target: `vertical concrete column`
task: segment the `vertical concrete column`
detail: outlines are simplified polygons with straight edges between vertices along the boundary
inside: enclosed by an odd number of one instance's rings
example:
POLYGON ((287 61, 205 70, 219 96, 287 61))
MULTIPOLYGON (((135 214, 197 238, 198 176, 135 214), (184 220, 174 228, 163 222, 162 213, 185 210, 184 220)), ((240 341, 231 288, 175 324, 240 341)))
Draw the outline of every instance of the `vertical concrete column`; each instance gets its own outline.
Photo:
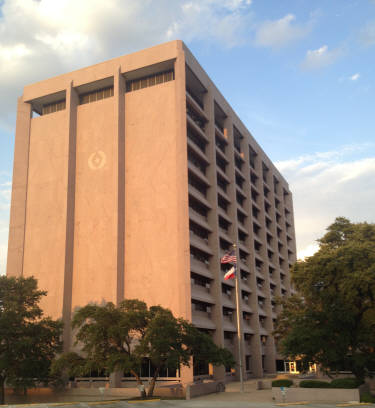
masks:
MULTIPOLYGON (((281 234, 280 238, 277 237, 279 242, 284 246, 278 252, 284 261, 283 267, 279 265, 281 270, 282 268, 285 273, 284 285, 287 291, 288 295, 290 295, 290 282, 289 273, 287 272, 289 268, 288 249, 286 234, 286 221, 285 212, 282 193, 282 187, 279 182, 278 191, 278 195, 275 194, 275 217, 276 229, 278 226, 281 230, 281 234), (278 212, 281 216, 279 223, 276 222, 276 197, 280 202, 278 212)), ((276 262, 279 262, 278 258, 276 262)))
POLYGON ((294 264, 297 258, 296 242, 294 238, 295 234, 294 217, 291 193, 290 191, 284 202, 283 189, 286 186, 280 185, 280 194, 281 208, 280 212, 282 213, 283 232, 282 235, 284 247, 285 266, 284 270, 289 272, 286 275, 286 281, 285 286, 289 295, 291 295, 292 286, 289 268, 289 264, 294 264), (288 221, 291 226, 289 235, 292 240, 288 246, 287 236, 287 232, 286 221, 288 221), (293 253, 289 259, 288 255, 288 247, 293 253), (290 213, 287 218, 285 211, 286 207, 290 213))
MULTIPOLYGON (((256 276, 253 224, 252 203, 251 191, 250 172, 249 164, 250 160, 249 155, 249 147, 245 136, 241 144, 241 148, 245 161, 242 173, 245 178, 245 181, 243 189, 247 198, 244 208, 248 215, 245 226, 249 234, 248 243, 248 247, 250 251, 249 259, 250 271, 249 283, 251 288, 250 302, 250 306, 252 310, 251 323, 251 328, 254 332, 250 347, 244 346, 244 358, 250 351, 251 360, 250 364, 251 364, 252 375, 256 377, 262 376, 263 374, 261 363, 261 352, 259 338, 259 327, 256 276)), ((247 290, 246 285, 242 289, 247 290)), ((246 133, 246 129, 244 129, 244 133, 246 133)))
MULTIPOLYGON (((114 108, 115 110, 114 119, 117 124, 116 134, 118 158, 118 169, 117 180, 118 184, 117 191, 117 269, 116 302, 117 305, 124 300, 125 260, 125 89, 126 85, 124 76, 121 73, 121 66, 119 66, 114 73, 114 108)), ((110 374, 109 384, 110 388, 120 388, 123 375, 122 371, 117 371, 110 374)))
POLYGON ((66 235, 65 250, 65 255, 63 303, 63 309, 62 314, 64 325, 63 341, 64 343, 64 351, 68 351, 71 344, 71 330, 72 296, 73 268, 74 244, 75 201, 76 173, 76 144, 77 122, 77 107, 79 103, 78 95, 73 86, 72 81, 66 91, 66 104, 69 136, 68 139, 69 146, 68 151, 68 174, 67 197, 66 235))
MULTIPOLYGON (((265 280, 265 286, 264 291, 267 296, 266 303, 266 309, 267 319, 266 324, 267 338, 266 342, 261 347, 265 349, 265 356, 264 369, 268 374, 272 374, 276 372, 276 359, 274 338, 271 334, 273 329, 271 303, 271 298, 269 276, 269 271, 270 262, 268 256, 268 248, 272 249, 274 255, 272 265, 274 268, 278 263, 278 242, 275 213, 275 197, 274 197, 271 167, 267 165, 269 167, 267 185, 270 191, 268 195, 268 200, 271 206, 270 208, 271 212, 269 216, 272 220, 272 226, 270 230, 273 238, 270 246, 267 243, 266 233, 267 229, 265 223, 262 229, 262 240, 264 243, 264 250, 262 254, 266 262, 265 264, 266 268, 263 272, 265 280)), ((261 183, 262 187, 260 192, 261 196, 262 210, 261 215, 264 222, 266 212, 265 210, 264 185, 262 170, 261 166, 260 171, 261 183)))
MULTIPOLYGON (((252 204, 250 210, 251 224, 250 228, 251 242, 251 256, 250 254, 252 269, 250 276, 252 292, 250 305, 254 312, 252 318, 252 327, 254 331, 254 334, 251 340, 251 358, 252 372, 254 377, 263 377, 262 358, 262 346, 260 338, 260 331, 258 297, 257 292, 256 267, 254 241, 253 223, 252 204)), ((261 163, 260 159, 257 159, 255 165, 255 173, 259 178, 258 187, 257 189, 260 195, 259 198, 259 206, 261 210, 258 222, 261 226, 260 236, 263 248, 262 258, 263 262, 263 274, 268 268, 265 254, 266 252, 266 239, 264 215, 263 192, 261 181, 261 163)), ((250 180, 249 183, 251 185, 250 180)))
POLYGON ((117 139, 118 161, 118 189, 117 193, 118 197, 117 210, 117 287, 116 300, 118 305, 124 298, 124 276, 125 272, 124 268, 125 256, 125 79, 121 73, 121 67, 118 67, 114 74, 114 95, 115 121, 117 124, 117 139))
MULTIPOLYGON (((177 40, 177 57, 174 63, 175 86, 176 126, 176 160, 179 169, 177 182, 178 186, 177 190, 178 212, 179 210, 177 231, 180 231, 177 250, 179 254, 183 254, 180 259, 179 288, 179 302, 180 316, 190 321, 192 320, 191 301, 190 260, 189 212, 188 189, 188 171, 187 148, 186 104, 186 66, 185 55, 182 42, 177 40)), ((192 369, 191 371, 191 382, 193 378, 192 369)), ((188 376, 190 382, 190 373, 188 376)))
POLYGON ((244 351, 243 325, 242 316, 242 310, 241 306, 242 302, 240 284, 240 260, 238 244, 238 234, 237 209, 236 188, 235 171, 234 150, 233 121, 231 116, 228 116, 224 125, 224 134, 227 135, 228 145, 228 155, 229 159, 228 170, 228 178, 230 179, 230 183, 228 186, 228 195, 231 199, 231 203, 228 210, 229 216, 232 221, 232 235, 233 241, 237 246, 236 252, 237 258, 237 278, 239 283, 236 287, 236 295, 239 300, 238 305, 236 305, 236 327, 238 327, 237 322, 237 316, 239 316, 239 320, 240 334, 238 332, 234 342, 235 358, 237 363, 236 370, 236 380, 240 380, 240 358, 242 364, 243 378, 245 378, 244 364, 245 360, 243 351, 244 351))
POLYGON ((31 121, 31 104, 23 102, 22 97, 18 98, 16 127, 12 187, 11 207, 9 233, 7 263, 7 276, 21 277, 23 273, 23 263, 26 219, 27 193, 29 158, 30 131, 31 121))
MULTIPOLYGON (((191 301, 190 266, 190 248, 189 225, 188 185, 187 139, 186 118, 186 90, 185 57, 183 46, 181 41, 177 41, 177 57, 174 64, 175 84, 176 120, 176 160, 180 168, 179 179, 178 197, 179 207, 178 225, 177 230, 181 232, 178 243, 179 248, 177 253, 184 254, 181 260, 180 281, 179 290, 180 288, 180 316, 192 322, 191 301)), ((193 362, 191 359, 190 367, 180 366, 180 380, 182 384, 192 383, 194 378, 193 373, 193 362)))
MULTIPOLYGON (((211 204, 213 208, 209 211, 208 218, 208 222, 213 231, 209 236, 209 246, 213 253, 210 263, 210 269, 214 277, 211 287, 212 294, 215 300, 215 304, 213 308, 213 318, 216 328, 213 338, 215 343, 224 348, 223 318, 222 303, 222 294, 221 285, 222 275, 220 265, 219 233, 218 228, 217 191, 216 151, 215 136, 214 103, 212 88, 212 84, 210 83, 204 99, 204 109, 209 121, 206 126, 206 134, 209 138, 209 142, 206 153, 210 164, 207 169, 207 177, 210 183, 210 187, 208 191, 208 200, 211 204)), ((221 366, 211 366, 213 378, 223 380, 225 377, 225 367, 221 366)))

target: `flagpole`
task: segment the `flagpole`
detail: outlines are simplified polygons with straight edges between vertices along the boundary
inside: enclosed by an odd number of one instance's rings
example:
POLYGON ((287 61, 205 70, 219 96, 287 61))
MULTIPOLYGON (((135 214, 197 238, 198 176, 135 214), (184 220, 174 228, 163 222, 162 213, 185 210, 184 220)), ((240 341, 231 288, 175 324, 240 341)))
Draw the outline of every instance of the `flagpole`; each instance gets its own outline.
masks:
MULTIPOLYGON (((244 391, 243 375, 242 352, 242 347, 241 345, 242 341, 242 337, 240 319, 240 315, 239 292, 239 283, 238 279, 239 275, 240 272, 236 262, 235 284, 236 300, 237 327, 238 346, 239 362, 240 385, 240 392, 243 393, 244 391)), ((236 244, 233 244, 233 247, 236 252, 236 244)))

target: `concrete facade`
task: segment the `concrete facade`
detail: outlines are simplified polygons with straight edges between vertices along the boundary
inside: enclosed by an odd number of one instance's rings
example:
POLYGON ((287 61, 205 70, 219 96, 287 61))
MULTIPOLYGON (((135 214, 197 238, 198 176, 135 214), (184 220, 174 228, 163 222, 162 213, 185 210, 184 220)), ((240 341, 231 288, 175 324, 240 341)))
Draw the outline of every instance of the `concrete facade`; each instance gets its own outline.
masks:
MULTIPOLYGON (((277 356, 271 334, 276 313, 273 297, 290 295, 289 267, 296 259, 292 196, 287 183, 262 150, 184 44, 180 41, 174 41, 27 86, 18 104, 7 272, 8 276, 34 276, 48 293, 42 305, 47 314, 55 318, 62 317, 65 323, 65 348, 70 348, 71 334, 68 328, 75 309, 90 302, 119 302, 126 297, 145 300, 149 305, 160 304, 212 334, 217 343, 230 349, 238 359, 235 293, 234 281, 223 281, 226 266, 220 264, 220 258, 233 242, 237 244, 239 287, 242 360, 247 377, 275 373, 277 356)), ((193 380, 193 370, 183 370, 183 381, 193 380)), ((224 370, 218 369, 210 373, 222 378, 224 370)))

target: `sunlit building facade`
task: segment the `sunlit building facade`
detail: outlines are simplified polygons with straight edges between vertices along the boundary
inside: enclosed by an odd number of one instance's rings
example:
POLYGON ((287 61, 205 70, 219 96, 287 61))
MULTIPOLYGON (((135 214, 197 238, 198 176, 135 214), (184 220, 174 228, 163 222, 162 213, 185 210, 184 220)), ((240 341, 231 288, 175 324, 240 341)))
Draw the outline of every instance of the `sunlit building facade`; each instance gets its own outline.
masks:
MULTIPOLYGON (((36 276, 41 288, 49 292, 42 305, 46 313, 65 322, 65 348, 71 345, 70 319, 76 308, 91 302, 119 302, 125 298, 137 298, 170 308, 174 314, 192 321, 196 326, 212 335, 216 343, 230 349, 238 360, 242 359, 245 377, 259 377, 276 372, 277 356, 272 332, 277 313, 274 297, 291 295, 289 268, 294 262, 296 253, 292 197, 287 183, 181 40, 174 41, 26 86, 18 104, 7 272, 9 276, 36 276), (241 356, 238 351, 235 292, 234 281, 222 279, 229 265, 220 263, 220 258, 236 243, 237 261, 241 356)), ((192 382, 194 375, 233 376, 228 370, 197 367, 181 371, 181 380, 192 382)))

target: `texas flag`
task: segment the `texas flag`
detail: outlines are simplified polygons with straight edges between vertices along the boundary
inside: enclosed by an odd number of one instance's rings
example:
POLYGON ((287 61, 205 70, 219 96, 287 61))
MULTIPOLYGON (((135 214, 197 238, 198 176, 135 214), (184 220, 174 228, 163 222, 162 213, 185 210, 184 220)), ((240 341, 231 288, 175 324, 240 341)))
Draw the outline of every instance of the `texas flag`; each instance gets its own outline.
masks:
POLYGON ((236 271, 236 267, 234 265, 224 276, 224 280, 233 279, 235 278, 236 271))

